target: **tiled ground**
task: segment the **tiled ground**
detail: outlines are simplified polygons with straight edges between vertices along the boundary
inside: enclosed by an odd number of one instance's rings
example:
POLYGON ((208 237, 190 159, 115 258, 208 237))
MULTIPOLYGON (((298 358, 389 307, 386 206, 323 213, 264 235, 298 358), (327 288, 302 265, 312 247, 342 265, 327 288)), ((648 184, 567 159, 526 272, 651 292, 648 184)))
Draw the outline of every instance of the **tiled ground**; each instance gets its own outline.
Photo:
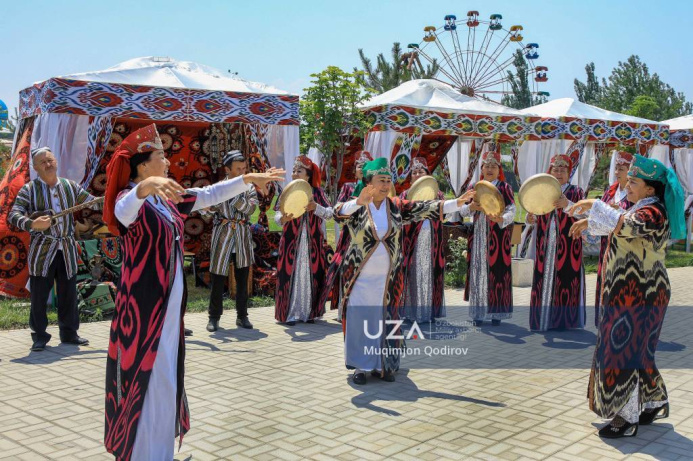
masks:
MULTIPOLYGON (((405 358, 396 383, 384 383, 370 379, 366 387, 353 387, 344 368, 341 331, 333 312, 315 324, 290 328, 274 323, 272 307, 251 310, 255 331, 232 328, 233 315, 224 315, 221 326, 230 327, 211 335, 205 331, 206 315, 193 313, 185 318, 196 334, 188 339, 187 388, 193 424, 176 459, 208 460, 215 459, 424 459, 693 459, 693 364, 691 330, 693 293, 693 269, 672 269, 673 301, 663 328, 658 361, 670 393, 672 417, 640 430, 638 437, 608 442, 594 435, 602 421, 588 410, 585 394, 594 336, 589 309, 587 330, 535 335, 527 330, 528 289, 515 289, 516 318, 497 327, 485 326, 478 332, 438 325, 434 335, 423 327, 425 340, 409 341, 411 347, 454 345, 468 347, 467 356, 435 360, 425 356, 405 358), (438 339, 447 332, 459 333, 457 339, 438 339)), ((42 353, 29 353, 30 339, 26 330, 0 332, 0 459, 111 459, 102 446, 104 365, 109 323, 84 324, 79 333, 91 340, 91 346, 80 349, 54 344, 42 353)), ((461 291, 447 291, 448 319, 453 325, 467 319, 461 291)), ((593 300, 594 278, 588 276, 588 300, 593 300)))

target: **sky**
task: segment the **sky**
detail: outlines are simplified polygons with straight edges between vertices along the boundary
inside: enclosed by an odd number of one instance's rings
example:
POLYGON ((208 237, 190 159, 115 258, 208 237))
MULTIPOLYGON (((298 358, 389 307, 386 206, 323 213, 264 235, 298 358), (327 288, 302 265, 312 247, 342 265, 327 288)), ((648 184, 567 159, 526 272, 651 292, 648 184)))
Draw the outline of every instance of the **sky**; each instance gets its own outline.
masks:
POLYGON ((504 26, 522 24, 525 42, 538 42, 540 57, 536 64, 548 66, 550 80, 541 87, 554 98, 574 97, 573 78, 585 79, 584 65, 594 61, 598 77, 607 77, 618 63, 635 53, 664 81, 693 101, 693 54, 690 33, 693 28, 693 2, 685 0, 661 2, 633 0, 490 1, 410 0, 351 0, 347 2, 326 0, 269 0, 239 1, 234 0, 156 1, 0 0, 0 29, 4 38, 0 48, 0 97, 11 109, 17 105, 19 90, 53 76, 104 69, 123 61, 139 56, 167 56, 180 60, 191 61, 234 72, 243 78, 268 84, 298 95, 310 82, 310 76, 332 64, 349 71, 360 64, 358 48, 372 58, 382 51, 389 55, 393 42, 421 42, 425 25, 442 26, 447 13, 464 19, 468 10, 478 10, 484 20, 492 13, 502 13, 504 26))

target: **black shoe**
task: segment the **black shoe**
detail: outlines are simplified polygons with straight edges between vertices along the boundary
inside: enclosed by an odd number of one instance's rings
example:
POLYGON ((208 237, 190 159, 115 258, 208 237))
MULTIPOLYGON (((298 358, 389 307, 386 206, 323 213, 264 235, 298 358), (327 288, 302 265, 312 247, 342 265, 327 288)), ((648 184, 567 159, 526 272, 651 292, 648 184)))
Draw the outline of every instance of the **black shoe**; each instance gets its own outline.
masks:
POLYGON ((613 438, 632 437, 637 435, 638 429, 638 423, 628 423, 619 416, 617 416, 608 424, 599 430, 598 435, 603 438, 613 438), (613 423, 622 424, 617 426, 613 423))
POLYGON ((295 326, 296 324, 296 322, 294 321, 288 321, 290 322, 285 322, 286 325, 291 326, 295 326))
POLYGON ((34 341, 31 348, 29 349, 32 351, 44 351, 47 343, 47 341, 43 340, 37 340, 35 341, 34 341))
POLYGON ((480 327, 483 323, 483 321, 481 320, 473 320, 473 326, 478 327, 480 327))
POLYGON ((189 329, 185 328, 184 329, 184 336, 191 336, 193 335, 193 331, 189 329))
POLYGON ((245 329, 253 329, 253 325, 252 324, 249 320, 247 316, 243 318, 237 318, 236 321, 236 325, 241 327, 245 329))
POLYGON ((217 319, 209 319, 209 321, 206 328, 208 332, 214 332, 218 330, 218 326, 219 320, 217 319))
POLYGON ((314 324, 315 322, 315 320, 313 319, 309 319, 311 320, 307 320, 306 323, 310 324, 314 324))
POLYGON ((366 383, 366 377, 365 373, 361 372, 357 373, 353 373, 353 379, 352 377, 354 384, 361 385, 367 384, 366 383))
POLYGON ((382 373, 375 370, 371 371, 372 376, 376 377, 386 382, 395 382, 395 377, 393 373, 391 372, 385 372, 383 375, 382 373))
POLYGON ((491 324, 492 322, 492 326, 499 326, 501 324, 501 320, 499 319, 492 319, 491 324))
POLYGON ((85 339, 87 338, 82 338, 78 336, 75 337, 69 340, 61 340, 61 343, 66 344, 70 344, 80 346, 85 346, 89 344, 89 340, 85 339))
POLYGON ((640 414, 639 421, 639 425, 649 425, 654 421, 658 419, 663 419, 669 417, 669 404, 667 403, 660 407, 653 409, 649 409, 645 410, 640 414))

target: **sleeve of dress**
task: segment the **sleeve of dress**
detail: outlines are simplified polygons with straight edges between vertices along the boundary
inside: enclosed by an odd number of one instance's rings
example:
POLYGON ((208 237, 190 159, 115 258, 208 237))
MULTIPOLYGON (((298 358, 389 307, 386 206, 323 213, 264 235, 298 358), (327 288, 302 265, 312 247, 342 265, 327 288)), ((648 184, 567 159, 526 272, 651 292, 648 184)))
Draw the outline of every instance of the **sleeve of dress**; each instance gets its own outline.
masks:
POLYGON ((611 207, 601 200, 596 200, 589 212, 587 233, 594 236, 602 236, 609 235, 617 226, 622 213, 622 212, 611 207))
POLYGON ((658 234, 663 237, 662 244, 668 240, 669 233, 662 230, 665 225, 665 217, 659 209, 653 206, 645 206, 632 213, 626 213, 621 209, 613 211, 624 213, 623 224, 617 235, 622 237, 633 238, 644 237, 654 234, 658 234))
POLYGON ((129 227, 135 220, 146 199, 147 198, 140 199, 137 195, 138 186, 136 186, 117 200, 114 209, 114 213, 119 222, 125 227, 129 227))
POLYGON ((186 193, 196 196, 196 200, 192 208, 191 212, 221 203, 230 199, 248 190, 248 187, 241 176, 232 179, 221 181, 212 185, 200 188, 192 188, 186 189, 186 193))
MULTIPOLYGON (((404 225, 428 219, 435 220, 440 220, 443 218, 444 210, 444 201, 437 200, 427 201, 410 201, 402 200, 399 202, 400 206, 400 211, 402 218, 402 224, 404 225)), ((454 210, 451 205, 448 206, 453 212, 457 210, 456 199, 447 202, 454 202, 454 210)))
POLYGON ((318 217, 324 220, 328 220, 332 219, 334 212, 334 211, 333 207, 324 207, 321 205, 317 204, 316 206, 315 213, 318 217))
MULTIPOLYGON (((443 206, 443 214, 451 214, 455 212, 460 211, 462 207, 458 207, 457 204, 457 199, 450 199, 452 200, 448 200, 444 201, 443 206)), ((463 205, 463 207, 465 206, 467 205, 463 205)))
POLYGON ((356 199, 352 199, 352 200, 342 203, 338 210, 338 216, 350 216, 361 208, 361 205, 358 205, 356 199))
POLYGON ((469 206, 469 204, 464 204, 463 206, 459 208, 459 212, 462 217, 471 217, 473 213, 472 212, 469 206))
POLYGON ((502 221, 499 225, 501 229, 505 228, 509 225, 514 222, 516 211, 516 207, 514 203, 506 206, 501 216, 502 217, 502 221))

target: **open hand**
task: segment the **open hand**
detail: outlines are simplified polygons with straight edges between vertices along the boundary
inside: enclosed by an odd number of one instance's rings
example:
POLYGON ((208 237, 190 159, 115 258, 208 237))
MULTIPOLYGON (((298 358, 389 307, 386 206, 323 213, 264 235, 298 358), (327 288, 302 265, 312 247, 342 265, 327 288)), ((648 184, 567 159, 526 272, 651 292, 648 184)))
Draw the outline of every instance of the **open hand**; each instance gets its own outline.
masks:
POLYGON ((356 203, 361 206, 366 206, 370 204, 373 200, 376 190, 375 186, 371 185, 367 185, 367 186, 363 188, 358 198, 357 199, 356 203))
POLYGON ((471 211, 475 211, 484 212, 484 211, 479 202, 473 200, 469 206, 469 208, 471 211))
POLYGON ((588 227, 588 219, 582 219, 573 223, 569 231, 569 236, 573 238, 580 237, 584 231, 586 231, 588 227))
POLYGON ((475 198, 476 192, 474 189, 470 189, 463 194, 459 197, 457 199, 457 206, 460 207, 465 204, 469 203, 469 202, 475 198))
POLYGON ((568 212, 569 216, 582 215, 587 213, 592 207, 596 201, 596 199, 583 199, 574 204, 568 212))
POLYGON ((263 188, 269 183, 277 181, 283 181, 285 178, 285 170, 280 168, 270 168, 266 171, 261 173, 248 173, 243 175, 243 179, 245 183, 252 183, 261 188, 263 188))
POLYGON ((305 209, 307 212, 312 211, 313 211, 317 208, 317 204, 312 198, 309 203, 306 205, 305 209))
POLYGON ((499 215, 487 215, 487 219, 495 223, 500 224, 503 222, 503 218, 499 215))
POLYGON ((141 181, 138 186, 137 196, 141 199, 145 198, 148 196, 157 196, 164 200, 169 200, 175 203, 179 203, 183 201, 182 195, 185 194, 185 189, 173 179, 157 176, 151 176, 141 181))
POLYGON ((534 225, 536 222, 536 216, 533 214, 532 213, 528 213, 527 216, 527 223, 531 225, 534 225))

